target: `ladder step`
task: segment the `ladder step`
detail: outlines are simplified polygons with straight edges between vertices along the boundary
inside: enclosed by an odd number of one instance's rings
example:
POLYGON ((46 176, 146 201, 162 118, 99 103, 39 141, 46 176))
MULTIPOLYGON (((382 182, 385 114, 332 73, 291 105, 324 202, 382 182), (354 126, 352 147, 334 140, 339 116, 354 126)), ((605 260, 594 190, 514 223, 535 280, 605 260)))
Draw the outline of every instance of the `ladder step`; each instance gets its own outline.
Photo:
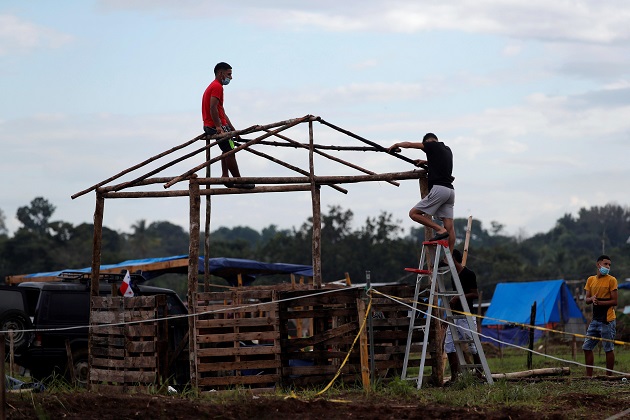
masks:
POLYGON ((466 315, 447 315, 447 320, 449 320, 466 319, 466 315))
POLYGON ((475 368, 483 369, 481 368, 483 368, 482 364, 463 364, 459 366, 465 368, 471 368, 469 369, 475 368))
POLYGON ((445 291, 443 292, 435 292, 435 295, 442 296, 460 296, 459 292, 455 291, 445 291))
POLYGON ((405 268, 404 270, 409 272, 413 272, 419 274, 427 275, 431 274, 431 272, 430 270, 426 270, 415 268, 405 268))
POLYGON ((423 240, 422 245, 440 245, 446 247, 450 246, 449 245, 447 240, 438 240, 436 241, 424 241, 423 240))

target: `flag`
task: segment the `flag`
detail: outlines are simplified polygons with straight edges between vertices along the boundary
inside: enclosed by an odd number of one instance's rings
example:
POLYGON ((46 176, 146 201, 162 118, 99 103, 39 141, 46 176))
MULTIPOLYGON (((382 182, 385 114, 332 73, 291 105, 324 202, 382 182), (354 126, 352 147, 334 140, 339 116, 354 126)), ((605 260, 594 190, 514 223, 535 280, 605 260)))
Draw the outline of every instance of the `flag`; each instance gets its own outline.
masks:
POLYGON ((127 297, 133 297, 134 293, 131 287, 131 282, 130 278, 129 271, 127 271, 123 280, 123 281, 120 286, 119 290, 122 296, 127 297))

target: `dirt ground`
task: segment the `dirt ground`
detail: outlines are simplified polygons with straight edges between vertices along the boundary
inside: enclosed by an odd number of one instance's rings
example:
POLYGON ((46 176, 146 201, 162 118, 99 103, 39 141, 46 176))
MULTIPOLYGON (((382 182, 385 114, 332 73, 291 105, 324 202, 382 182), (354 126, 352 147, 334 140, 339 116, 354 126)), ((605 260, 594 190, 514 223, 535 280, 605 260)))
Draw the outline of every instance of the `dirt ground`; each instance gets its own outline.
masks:
POLYGON ((8 394, 6 411, 7 419, 136 419, 277 419, 281 416, 298 419, 400 419, 423 418, 473 419, 521 419, 542 418, 549 419, 604 418, 622 412, 628 408, 628 394, 623 392, 616 400, 614 394, 606 399, 590 394, 567 394, 561 398, 542 402, 544 410, 535 411, 507 406, 457 408, 438 405, 428 405, 410 400, 380 397, 368 398, 359 393, 307 400, 277 396, 268 396, 245 394, 227 402, 211 402, 206 399, 190 399, 174 396, 148 395, 107 395, 86 392, 64 393, 43 393, 39 394, 8 394))

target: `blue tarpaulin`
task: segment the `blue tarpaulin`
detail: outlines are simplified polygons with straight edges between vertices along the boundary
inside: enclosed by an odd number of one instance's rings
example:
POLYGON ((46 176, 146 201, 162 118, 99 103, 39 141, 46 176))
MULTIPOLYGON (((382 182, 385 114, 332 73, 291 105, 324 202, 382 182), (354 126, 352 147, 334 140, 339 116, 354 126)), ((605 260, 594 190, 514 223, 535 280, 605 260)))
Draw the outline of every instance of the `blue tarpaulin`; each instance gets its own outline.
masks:
MULTIPOLYGON (((561 280, 544 281, 505 283, 497 284, 490 306, 482 322, 482 333, 510 343, 522 345, 527 343, 529 333, 528 329, 516 324, 530 324, 532 304, 536 301, 536 314, 535 325, 540 326, 574 323, 585 324, 586 320, 576 303, 565 281, 561 280)), ((535 330, 535 339, 539 338, 542 332, 535 330)), ((482 336, 483 341, 495 342, 482 336)))
MULTIPOLYGON (((211 274, 224 278, 230 283, 235 285, 238 274, 241 274, 244 285, 248 285, 260 276, 279 274, 293 274, 297 276, 313 277, 313 271, 312 266, 306 265, 279 263, 268 263, 247 259, 225 258, 209 258, 209 270, 211 274)), ((148 280, 167 273, 187 273, 188 267, 188 255, 179 255, 168 257, 129 260, 114 264, 101 265, 100 271, 118 272, 125 269, 132 271, 141 270, 143 277, 148 280)), ((62 272, 67 271, 90 273, 91 267, 76 269, 67 269, 51 272, 29 274, 19 277, 24 281, 36 280, 45 277, 58 277, 62 272)), ((198 270, 199 275, 204 273, 204 257, 199 257, 198 270)))

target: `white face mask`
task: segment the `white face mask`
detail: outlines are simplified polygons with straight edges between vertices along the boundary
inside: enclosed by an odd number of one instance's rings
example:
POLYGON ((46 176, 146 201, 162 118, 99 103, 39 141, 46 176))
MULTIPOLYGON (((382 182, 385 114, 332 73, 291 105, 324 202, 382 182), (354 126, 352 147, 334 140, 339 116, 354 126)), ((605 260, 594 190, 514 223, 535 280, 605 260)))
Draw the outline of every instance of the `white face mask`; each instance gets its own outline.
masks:
POLYGON ((230 83, 231 79, 227 77, 223 79, 222 78, 221 83, 223 85, 228 85, 230 83))

